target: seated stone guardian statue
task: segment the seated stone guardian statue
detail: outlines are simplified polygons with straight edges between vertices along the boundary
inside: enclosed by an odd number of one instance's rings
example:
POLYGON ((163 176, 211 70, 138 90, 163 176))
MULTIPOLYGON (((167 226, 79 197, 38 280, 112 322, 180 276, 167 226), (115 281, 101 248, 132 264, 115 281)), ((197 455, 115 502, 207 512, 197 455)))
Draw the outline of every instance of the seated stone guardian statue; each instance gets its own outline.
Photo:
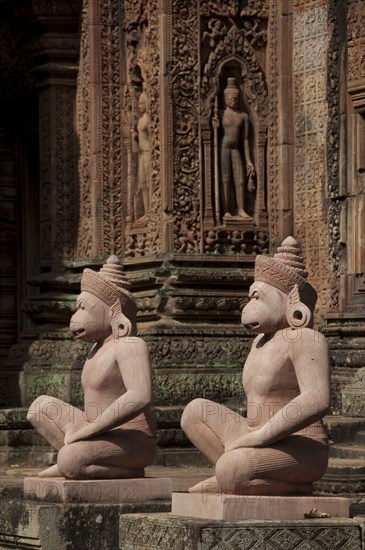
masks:
POLYGON ((317 297, 315 290, 308 282, 300 247, 294 238, 287 237, 273 258, 261 255, 256 258, 254 282, 249 291, 249 302, 242 311, 242 323, 248 329, 258 334, 254 340, 243 370, 242 382, 247 398, 247 418, 220 404, 204 399, 195 399, 185 408, 182 419, 182 427, 192 442, 215 467, 215 476, 192 487, 189 492, 223 492, 229 494, 289 495, 312 493, 312 483, 324 475, 328 462, 328 438, 322 419, 330 407, 330 376, 328 348, 323 336, 312 328, 314 309, 317 297))
POLYGON ((77 299, 76 312, 71 318, 70 329, 78 340, 94 343, 83 368, 81 381, 84 392, 84 411, 51 396, 44 395, 37 398, 29 408, 28 419, 37 431, 58 451, 57 463, 40 473, 41 477, 61 476, 68 479, 138 478, 144 476, 144 468, 152 462, 156 451, 156 426, 149 407, 152 397, 151 369, 148 349, 144 341, 136 336, 136 303, 130 291, 130 284, 125 277, 117 256, 111 256, 99 272, 88 269, 84 270, 81 282, 81 293, 77 299))

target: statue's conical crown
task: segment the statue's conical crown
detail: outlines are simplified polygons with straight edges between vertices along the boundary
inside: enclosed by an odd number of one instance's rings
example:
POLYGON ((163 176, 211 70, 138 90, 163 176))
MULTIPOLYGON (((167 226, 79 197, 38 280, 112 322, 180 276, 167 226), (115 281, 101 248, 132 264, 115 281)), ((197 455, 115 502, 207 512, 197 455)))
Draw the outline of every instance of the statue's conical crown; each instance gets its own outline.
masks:
POLYGON ((302 258, 301 254, 301 248, 297 241, 293 237, 289 236, 282 243, 280 247, 278 247, 276 255, 274 253, 274 259, 278 261, 297 272, 300 276, 306 279, 308 275, 308 273, 305 268, 303 256, 302 258))
POLYGON ((301 298, 312 310, 315 306, 317 295, 314 289, 307 281, 308 272, 306 271, 300 245, 293 237, 289 236, 282 242, 273 258, 263 255, 257 256, 255 264, 255 281, 261 281, 277 288, 287 294, 291 291, 295 284, 298 288, 301 298))
POLYGON ((117 255, 111 255, 98 273, 90 269, 85 269, 81 281, 81 290, 90 292, 109 305, 113 305, 118 298, 124 303, 128 300, 134 302, 134 298, 130 291, 131 285, 125 276, 124 271, 119 259, 117 255))

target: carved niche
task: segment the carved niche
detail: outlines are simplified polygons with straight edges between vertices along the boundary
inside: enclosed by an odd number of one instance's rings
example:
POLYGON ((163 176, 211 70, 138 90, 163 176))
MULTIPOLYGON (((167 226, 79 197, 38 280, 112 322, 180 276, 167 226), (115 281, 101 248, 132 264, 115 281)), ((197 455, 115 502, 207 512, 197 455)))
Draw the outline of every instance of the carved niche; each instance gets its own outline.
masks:
POLYGON ((252 1, 246 2, 231 2, 224 5, 220 3, 204 2, 201 9, 201 67, 200 112, 202 151, 202 176, 204 211, 203 215, 204 251, 212 253, 255 253, 261 242, 266 246, 266 210, 265 201, 266 179, 266 156, 268 125, 268 97, 265 70, 265 52, 267 40, 267 28, 268 8, 265 1, 252 1), (256 240, 252 247, 252 235, 256 240), (253 235, 260 229, 260 235, 253 235))
POLYGON ((127 68, 126 81, 122 91, 123 137, 127 153, 126 226, 126 256, 132 257, 155 253, 160 246, 160 184, 159 180, 160 168, 159 140, 160 124, 159 109, 160 95, 158 38, 159 34, 159 25, 158 12, 153 2, 129 0, 125 2, 124 27, 124 36, 125 56, 127 68))
POLYGON ((254 254, 267 248, 267 221, 265 195, 267 181, 266 158, 268 123, 268 99, 265 62, 267 37, 268 2, 263 0, 232 0, 228 2, 202 1, 199 7, 195 0, 150 1, 144 0, 128 0, 124 3, 123 38, 126 66, 125 82, 122 86, 122 124, 125 149, 127 153, 124 196, 126 207, 126 256, 136 258, 167 251, 179 254, 254 254), (235 103, 232 109, 227 104, 233 95, 235 103))

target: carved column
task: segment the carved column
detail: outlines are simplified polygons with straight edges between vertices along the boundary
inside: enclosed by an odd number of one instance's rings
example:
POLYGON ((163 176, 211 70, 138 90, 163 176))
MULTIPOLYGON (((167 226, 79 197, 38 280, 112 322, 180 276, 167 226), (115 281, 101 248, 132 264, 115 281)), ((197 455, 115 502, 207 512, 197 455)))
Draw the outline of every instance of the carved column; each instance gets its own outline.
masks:
POLYGON ((77 243, 76 256, 79 261, 89 260, 102 262, 106 255, 112 253, 121 254, 123 247, 123 216, 126 210, 127 183, 121 172, 122 160, 125 150, 121 141, 122 130, 120 105, 121 79, 123 68, 121 64, 121 31, 120 26, 122 3, 109 0, 83 0, 80 57, 77 98, 77 134, 80 148, 79 171, 80 184, 79 199, 80 208, 77 229, 77 243))
POLYGON ((57 2, 46 4, 35 1, 32 6, 33 13, 29 15, 32 21, 30 28, 36 35, 33 41, 32 72, 34 76, 38 102, 38 118, 39 147, 38 153, 39 199, 39 210, 34 211, 26 196, 32 183, 30 177, 24 177, 24 186, 28 191, 23 195, 24 201, 22 206, 25 231, 33 232, 33 242, 24 242, 25 254, 24 287, 33 289, 24 293, 22 307, 27 316, 23 326, 21 343, 11 352, 14 357, 22 355, 23 367, 20 384, 22 395, 22 404, 26 405, 43 390, 71 400, 79 399, 78 389, 71 380, 73 376, 72 369, 78 367, 77 360, 72 359, 73 344, 68 341, 67 325, 74 306, 74 275, 71 269, 75 261, 75 251, 78 222, 78 187, 77 166, 78 146, 75 129, 76 80, 79 49, 78 25, 79 15, 79 5, 75 2, 64 14, 65 6, 57 2), (36 247, 33 264, 30 269, 28 258, 33 247, 36 247), (39 214, 39 224, 34 235, 35 219, 39 214), (42 27, 37 27, 37 17, 42 21, 42 27))
POLYGON ((208 229, 213 229, 214 227, 213 193, 212 186, 213 182, 211 161, 212 157, 211 131, 210 129, 209 120, 204 120, 201 124, 202 146, 202 163, 204 163, 204 170, 205 180, 200 184, 204 186, 205 191, 204 202, 205 209, 204 212, 204 226, 208 229))
POLYGON ((293 230, 294 211, 293 186, 296 176, 295 172, 294 143, 295 136, 294 125, 293 69, 293 13, 294 3, 287 0, 273 3, 270 19, 269 48, 269 65, 268 69, 270 85, 269 90, 271 112, 270 117, 268 161, 269 187, 267 195, 270 233, 272 246, 278 245, 287 234, 292 234, 293 230))

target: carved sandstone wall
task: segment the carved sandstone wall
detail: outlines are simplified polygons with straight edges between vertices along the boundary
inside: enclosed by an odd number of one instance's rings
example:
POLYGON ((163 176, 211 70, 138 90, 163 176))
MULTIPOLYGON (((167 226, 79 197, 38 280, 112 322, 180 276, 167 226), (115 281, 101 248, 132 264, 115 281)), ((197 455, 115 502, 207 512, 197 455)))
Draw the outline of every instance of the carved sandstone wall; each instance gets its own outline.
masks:
POLYGON ((294 156, 294 231, 304 250, 310 280, 314 281, 318 295, 318 312, 323 315, 333 306, 333 288, 335 281, 331 259, 329 255, 329 238, 326 201, 328 190, 326 185, 327 175, 326 157, 327 127, 329 121, 327 99, 327 66, 329 42, 328 27, 328 2, 302 2, 295 3, 293 18, 293 55, 294 125, 295 141, 294 156))

